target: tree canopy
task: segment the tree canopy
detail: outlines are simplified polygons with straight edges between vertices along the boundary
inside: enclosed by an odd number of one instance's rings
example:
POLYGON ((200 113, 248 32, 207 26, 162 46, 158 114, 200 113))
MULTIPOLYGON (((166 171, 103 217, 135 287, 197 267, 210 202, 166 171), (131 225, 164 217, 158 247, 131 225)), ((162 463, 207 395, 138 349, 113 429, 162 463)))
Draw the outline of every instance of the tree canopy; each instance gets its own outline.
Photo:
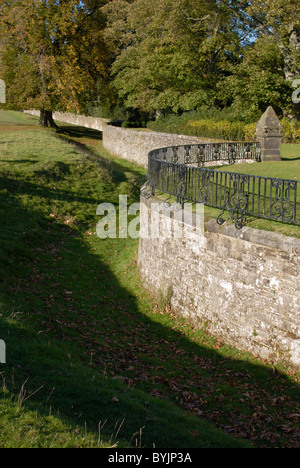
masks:
POLYGON ((177 113, 198 109, 203 106, 216 107, 232 106, 247 119, 272 104, 281 114, 295 114, 297 110, 291 100, 293 79, 300 78, 300 8, 298 0, 175 0, 29 0, 0 0, 0 77, 7 83, 7 102, 16 108, 35 107, 49 111, 57 109, 77 112, 86 110, 94 101, 106 102, 112 109, 115 104, 151 115, 172 112, 177 113))
POLYGON ((295 76, 299 76, 300 68, 300 6, 298 0, 263 0, 252 0, 248 9, 249 13, 255 18, 257 24, 256 27, 264 36, 273 36, 280 48, 284 62, 284 66, 285 76, 287 80, 292 80, 295 76))
POLYGON ((7 93, 7 101, 16 108, 35 107, 48 111, 52 111, 58 108, 65 110, 78 111, 82 109, 89 94, 93 89, 96 78, 100 75, 104 77, 107 75, 107 55, 103 35, 105 20, 101 8, 106 1, 57 0, 17 0, 7 1, 1 0, 0 21, 1 65, 1 74, 8 86, 7 93))
POLYGON ((132 2, 124 0, 114 0, 107 5, 105 9, 108 19, 106 36, 112 47, 116 57, 112 67, 114 83, 121 97, 125 99, 127 105, 149 111, 169 109, 173 111, 194 109, 208 102, 214 103, 215 86, 229 71, 229 64, 235 61, 241 52, 242 42, 247 35, 248 26, 245 21, 246 12, 242 6, 246 3, 237 0, 233 2, 209 0, 200 1, 194 0, 136 0, 132 2))
POLYGON ((112 82, 126 106, 150 112, 179 112, 198 109, 204 106, 232 106, 246 119, 250 119, 271 105, 280 113, 294 114, 296 110, 291 100, 293 79, 300 76, 300 7, 295 0, 269 0, 262 2, 258 0, 161 0, 112 0, 103 8, 107 16, 106 38, 114 55, 112 66, 112 82))

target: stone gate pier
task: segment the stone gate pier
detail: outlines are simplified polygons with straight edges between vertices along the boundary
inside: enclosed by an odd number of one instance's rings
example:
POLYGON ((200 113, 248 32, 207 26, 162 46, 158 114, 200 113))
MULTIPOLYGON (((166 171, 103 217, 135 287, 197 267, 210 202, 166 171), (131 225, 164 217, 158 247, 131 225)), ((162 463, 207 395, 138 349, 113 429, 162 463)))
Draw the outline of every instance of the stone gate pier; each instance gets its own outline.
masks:
POLYGON ((270 161, 281 161, 281 150, 280 152, 282 137, 282 125, 273 108, 269 106, 265 113, 262 116, 257 125, 256 130, 256 137, 257 141, 261 143, 261 162, 270 161))

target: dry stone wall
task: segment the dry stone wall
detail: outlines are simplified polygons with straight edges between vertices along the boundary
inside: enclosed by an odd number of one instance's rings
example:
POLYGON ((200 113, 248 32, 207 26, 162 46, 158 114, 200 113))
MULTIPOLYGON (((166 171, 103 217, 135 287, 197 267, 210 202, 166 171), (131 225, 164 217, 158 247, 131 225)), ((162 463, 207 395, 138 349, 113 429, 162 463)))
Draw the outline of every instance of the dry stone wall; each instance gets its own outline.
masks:
POLYGON ((189 222, 182 223, 174 218, 174 214, 160 211, 161 204, 158 200, 141 198, 141 233, 138 263, 141 276, 146 286, 155 294, 163 294, 170 299, 170 303, 174 311, 183 316, 196 326, 205 327, 208 332, 243 351, 248 351, 270 361, 280 362, 299 370, 300 366, 300 286, 299 277, 300 239, 285 236, 275 233, 244 227, 240 232, 232 225, 219 226, 215 220, 208 221, 202 229, 189 222), (149 232, 161 232, 155 239, 143 234, 146 225, 149 232), (184 226, 182 238, 173 235, 184 226))

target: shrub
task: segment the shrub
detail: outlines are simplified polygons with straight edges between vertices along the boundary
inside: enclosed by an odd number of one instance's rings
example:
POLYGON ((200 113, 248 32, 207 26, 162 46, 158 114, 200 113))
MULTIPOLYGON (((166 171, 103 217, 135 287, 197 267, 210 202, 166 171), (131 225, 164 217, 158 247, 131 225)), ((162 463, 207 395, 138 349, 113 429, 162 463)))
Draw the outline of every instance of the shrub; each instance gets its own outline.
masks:
POLYGON ((256 135, 255 135, 257 123, 253 123, 245 125, 244 129, 245 137, 245 141, 251 141, 256 139, 256 135))
POLYGON ((212 119, 204 119, 197 121, 190 121, 187 125, 197 129, 197 135, 209 138, 229 140, 244 140, 245 136, 245 124, 242 122, 231 122, 227 120, 220 121, 216 121, 212 119))
POLYGON ((300 143, 300 123, 295 120, 292 121, 284 117, 281 121, 283 128, 284 141, 287 143, 300 143))
POLYGON ((245 130, 246 122, 243 122, 234 112, 232 108, 219 109, 204 107, 197 111, 186 112, 179 116, 174 114, 160 117, 155 121, 148 122, 147 127, 152 130, 168 133, 173 133, 206 138, 228 140, 244 140, 245 136, 245 130))
MULTIPOLYGON (((251 123, 241 120, 235 119, 231 108, 222 110, 208 109, 181 114, 181 116, 175 115, 171 115, 164 117, 160 117, 155 121, 148 122, 147 127, 154 131, 192 136, 196 136, 204 138, 241 141, 251 141, 256 139, 255 133, 257 122, 251 123)), ((289 143, 300 143, 300 122, 284 118, 281 120, 283 127, 284 142, 289 143)))

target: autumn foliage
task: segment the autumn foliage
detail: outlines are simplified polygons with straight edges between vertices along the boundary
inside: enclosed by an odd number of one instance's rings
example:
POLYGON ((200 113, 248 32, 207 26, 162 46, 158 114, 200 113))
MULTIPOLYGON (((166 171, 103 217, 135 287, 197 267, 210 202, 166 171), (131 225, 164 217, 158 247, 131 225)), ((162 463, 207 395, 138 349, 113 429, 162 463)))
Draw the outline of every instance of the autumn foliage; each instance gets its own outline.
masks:
POLYGON ((105 78, 107 74, 106 62, 107 58, 103 37, 104 17, 100 9, 106 1, 88 1, 84 2, 77 0, 72 1, 42 0, 19 0, 11 2, 1 1, 0 25, 1 55, 2 61, 1 66, 2 76, 8 84, 8 93, 7 100, 14 108, 37 108, 46 111, 52 111, 58 108, 71 111, 80 111, 93 88, 97 77, 101 76, 105 78))
POLYGON ((0 1, 0 77, 6 81, 9 107, 17 109, 34 107, 50 112, 54 110, 95 113, 95 107, 100 117, 110 117, 119 108, 145 114, 151 118, 167 114, 198 110, 204 106, 220 109, 230 107, 246 121, 251 122, 271 104, 280 116, 300 115, 299 108, 291 101, 293 80, 300 77, 300 8, 297 0, 262 1, 258 0, 151 0, 30 0, 0 1))

